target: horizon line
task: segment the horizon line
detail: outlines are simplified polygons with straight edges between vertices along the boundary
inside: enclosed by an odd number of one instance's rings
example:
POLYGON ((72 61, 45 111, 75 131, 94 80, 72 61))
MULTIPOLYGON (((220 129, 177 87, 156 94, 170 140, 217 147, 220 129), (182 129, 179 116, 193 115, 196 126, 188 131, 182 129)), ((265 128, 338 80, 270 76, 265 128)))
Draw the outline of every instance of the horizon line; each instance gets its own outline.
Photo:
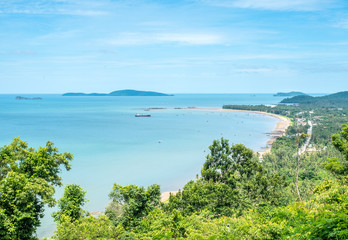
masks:
MULTIPOLYGON (((188 93, 181 92, 173 93, 161 92, 159 93, 172 94, 272 94, 281 93, 279 92, 220 92, 222 93, 216 92, 204 92, 194 93, 186 92, 188 93)), ((84 92, 66 92, 62 93, 0 93, 0 95, 33 95, 37 94, 50 95, 61 95, 67 93, 86 93, 84 92)), ((338 93, 336 92, 306 92, 298 91, 300 92, 308 94, 327 94, 338 93)), ((99 92, 89 92, 85 94, 99 93, 99 92)), ((287 93, 287 91, 282 91, 282 93, 287 93)), ((100 93, 101 94, 105 94, 101 92, 100 93)), ((343 91, 338 91, 341 92, 345 92, 343 91)))

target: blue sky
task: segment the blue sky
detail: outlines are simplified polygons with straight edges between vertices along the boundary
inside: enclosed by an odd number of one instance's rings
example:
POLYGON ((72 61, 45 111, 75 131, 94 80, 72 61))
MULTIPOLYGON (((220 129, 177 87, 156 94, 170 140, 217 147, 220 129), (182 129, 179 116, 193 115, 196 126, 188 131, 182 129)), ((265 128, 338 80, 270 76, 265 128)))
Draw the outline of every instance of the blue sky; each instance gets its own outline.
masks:
POLYGON ((149 90, 172 93, 265 93, 296 90, 312 93, 346 91, 348 86, 348 1, 342 0, 156 0, 1 0, 0 5, 0 93, 49 93, 78 92, 109 92, 120 89, 130 89, 149 90))

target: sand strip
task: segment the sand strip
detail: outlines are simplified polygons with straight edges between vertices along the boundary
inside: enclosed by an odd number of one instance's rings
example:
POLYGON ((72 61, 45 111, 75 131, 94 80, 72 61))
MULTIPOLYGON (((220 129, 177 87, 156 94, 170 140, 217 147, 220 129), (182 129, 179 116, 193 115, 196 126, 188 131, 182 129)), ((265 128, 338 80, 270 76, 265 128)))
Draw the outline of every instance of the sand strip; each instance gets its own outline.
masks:
POLYGON ((162 192, 161 196, 161 200, 159 201, 163 202, 167 201, 169 199, 170 195, 170 194, 174 195, 179 191, 170 191, 166 192, 162 192))
POLYGON ((271 138, 267 141, 265 149, 257 152, 260 156, 260 159, 266 153, 270 152, 272 143, 279 137, 285 135, 287 129, 290 125, 291 121, 289 118, 282 116, 276 114, 258 111, 244 110, 231 109, 213 108, 203 108, 193 107, 190 107, 186 108, 150 108, 145 110, 148 111, 153 111, 174 110, 191 110, 212 111, 216 111, 237 112, 242 112, 267 115, 270 116, 274 117, 280 120, 276 125, 274 130, 269 134, 271 138))
MULTIPOLYGON (((269 116, 279 119, 279 121, 276 125, 274 130, 270 133, 268 134, 270 137, 266 144, 267 144, 264 150, 256 152, 260 155, 259 156, 261 160, 263 155, 270 152, 272 144, 278 137, 286 135, 285 134, 287 129, 290 125, 291 121, 289 118, 282 116, 276 114, 258 111, 244 110, 229 109, 215 108, 204 108, 190 107, 188 108, 150 108, 145 110, 148 111, 153 111, 174 110, 191 110, 212 111, 218 111, 235 112, 239 112, 268 115, 269 116)), ((168 200, 170 196, 170 194, 174 194, 174 195, 179 191, 169 191, 167 192, 163 192, 161 195, 161 202, 164 202, 168 200)))

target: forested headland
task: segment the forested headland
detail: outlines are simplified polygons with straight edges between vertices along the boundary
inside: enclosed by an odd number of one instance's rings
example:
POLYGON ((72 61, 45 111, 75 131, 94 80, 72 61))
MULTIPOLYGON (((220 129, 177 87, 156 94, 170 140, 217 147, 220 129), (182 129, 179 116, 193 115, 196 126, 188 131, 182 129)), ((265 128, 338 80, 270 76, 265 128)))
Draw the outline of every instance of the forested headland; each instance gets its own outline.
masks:
POLYGON ((147 187, 132 185, 122 186, 116 183, 110 187, 110 202, 103 214, 96 218, 82 208, 87 201, 83 188, 74 184, 65 186, 64 196, 57 201, 53 198, 54 187, 62 185, 60 174, 63 168, 70 170, 71 153, 60 153, 51 142, 38 149, 30 148, 27 143, 17 138, 10 144, 0 148, 0 239, 36 239, 35 232, 40 223, 45 205, 52 206, 57 204, 59 210, 53 215, 57 225, 57 229, 52 239, 216 239, 348 239, 348 201, 347 197, 348 151, 348 105, 325 99, 325 103, 317 102, 295 106, 282 105, 270 106, 225 105, 226 109, 250 110, 268 112, 288 117, 293 121, 285 136, 280 137, 274 142, 270 153, 260 156, 241 144, 231 145, 226 138, 215 140, 209 148, 209 152, 197 178, 189 182, 175 195, 171 195, 168 201, 160 202, 160 186, 155 184, 147 187))
POLYGON ((287 98, 281 101, 281 103, 285 104, 290 103, 301 104, 301 106, 314 107, 318 108, 342 107, 346 107, 348 104, 348 91, 343 91, 345 92, 340 92, 323 96, 318 97, 314 97, 307 95, 300 95, 289 98, 287 98))

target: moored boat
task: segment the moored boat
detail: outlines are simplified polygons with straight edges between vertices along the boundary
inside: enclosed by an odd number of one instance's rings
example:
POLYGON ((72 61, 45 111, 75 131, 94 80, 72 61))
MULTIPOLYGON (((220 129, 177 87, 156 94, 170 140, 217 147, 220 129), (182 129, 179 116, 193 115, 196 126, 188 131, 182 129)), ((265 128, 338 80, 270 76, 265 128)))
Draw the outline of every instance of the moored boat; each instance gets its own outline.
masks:
POLYGON ((135 117, 151 117, 151 115, 149 114, 136 114, 135 117))

